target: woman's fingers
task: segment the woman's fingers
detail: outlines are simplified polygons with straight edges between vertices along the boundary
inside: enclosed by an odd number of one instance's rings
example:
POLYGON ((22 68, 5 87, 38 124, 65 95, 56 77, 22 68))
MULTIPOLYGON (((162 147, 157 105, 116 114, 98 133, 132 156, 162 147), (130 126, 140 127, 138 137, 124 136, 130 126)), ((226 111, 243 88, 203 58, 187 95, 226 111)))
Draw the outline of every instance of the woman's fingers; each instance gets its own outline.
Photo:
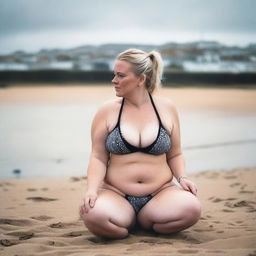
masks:
POLYGON ((85 211, 85 213, 89 213, 88 212, 90 208, 90 197, 88 196, 86 196, 84 200, 85 202, 85 207, 84 205, 85 211))
POLYGON ((195 184, 191 181, 183 179, 181 183, 182 188, 185 190, 190 192, 196 196, 197 194, 197 188, 195 184))
POLYGON ((182 184, 182 188, 187 191, 190 191, 189 186, 188 188, 187 184, 182 184))
POLYGON ((197 194, 197 190, 195 185, 193 184, 190 185, 190 190, 192 194, 196 195, 197 194))
POLYGON ((97 197, 93 196, 90 198, 89 204, 91 208, 93 208, 95 204, 96 198, 97 197))
POLYGON ((86 195, 82 200, 80 208, 80 215, 83 214, 88 213, 90 209, 94 207, 96 199, 97 199, 97 196, 95 195, 86 195))

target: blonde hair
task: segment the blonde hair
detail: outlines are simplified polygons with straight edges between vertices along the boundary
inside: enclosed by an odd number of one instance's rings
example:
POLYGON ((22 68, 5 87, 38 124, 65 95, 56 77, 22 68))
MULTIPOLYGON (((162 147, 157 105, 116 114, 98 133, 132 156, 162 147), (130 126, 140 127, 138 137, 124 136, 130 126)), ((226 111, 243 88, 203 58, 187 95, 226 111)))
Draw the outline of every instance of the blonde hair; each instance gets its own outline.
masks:
POLYGON ((134 68, 134 72, 136 76, 141 76, 139 75, 145 74, 146 76, 146 89, 151 93, 158 87, 161 85, 161 81, 163 70, 163 63, 162 58, 159 52, 155 51, 152 51, 148 53, 144 51, 137 49, 129 49, 117 55, 117 60, 121 60, 126 61, 132 64, 134 68))

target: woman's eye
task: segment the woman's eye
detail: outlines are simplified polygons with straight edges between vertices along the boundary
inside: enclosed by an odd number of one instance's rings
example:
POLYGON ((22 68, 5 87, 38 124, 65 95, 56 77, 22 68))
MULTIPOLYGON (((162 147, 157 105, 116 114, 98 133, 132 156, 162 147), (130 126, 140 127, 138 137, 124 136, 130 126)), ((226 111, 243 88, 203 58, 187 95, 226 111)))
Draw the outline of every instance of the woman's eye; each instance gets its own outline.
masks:
POLYGON ((123 74, 121 74, 117 73, 119 74, 114 74, 114 76, 120 78, 124 78, 126 76, 123 74))

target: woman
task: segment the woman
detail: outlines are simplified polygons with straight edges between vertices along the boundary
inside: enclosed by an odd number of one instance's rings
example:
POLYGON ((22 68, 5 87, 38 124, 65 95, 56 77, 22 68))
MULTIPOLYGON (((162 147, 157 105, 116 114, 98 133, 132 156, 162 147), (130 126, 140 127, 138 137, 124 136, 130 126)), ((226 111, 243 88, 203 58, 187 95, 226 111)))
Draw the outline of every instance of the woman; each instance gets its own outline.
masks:
POLYGON ((119 54, 115 62, 113 82, 117 97, 122 97, 106 103, 97 111, 92 124, 92 149, 88 169, 88 179, 87 190, 80 207, 80 215, 88 229, 96 235, 111 238, 123 238, 127 236, 129 231, 136 223, 145 229, 152 229, 158 233, 167 234, 185 229, 197 222, 200 216, 201 208, 199 201, 196 196, 197 190, 196 185, 185 176, 184 163, 180 142, 180 132, 178 115, 175 107, 171 101, 164 98, 152 96, 153 92, 160 83, 163 65, 160 54, 155 51, 149 53, 136 49, 130 49, 119 54), (177 186, 172 180, 174 176, 181 186, 177 186))

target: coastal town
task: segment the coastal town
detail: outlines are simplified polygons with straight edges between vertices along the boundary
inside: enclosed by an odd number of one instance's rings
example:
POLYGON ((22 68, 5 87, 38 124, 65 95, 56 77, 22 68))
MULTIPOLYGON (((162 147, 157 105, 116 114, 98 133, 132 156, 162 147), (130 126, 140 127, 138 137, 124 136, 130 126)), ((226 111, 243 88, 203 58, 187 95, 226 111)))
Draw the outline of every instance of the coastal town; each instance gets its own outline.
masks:
POLYGON ((223 72, 230 73, 256 73, 256 43, 251 43, 244 47, 238 46, 227 46, 215 41, 197 41, 186 43, 168 43, 160 45, 126 44, 116 44, 90 45, 86 45, 69 49, 42 49, 37 52, 27 52, 19 50, 8 54, 0 55, 0 71, 20 71, 43 70, 70 70, 81 71, 104 70, 108 71, 112 69, 115 57, 118 53, 128 48, 139 48, 148 51, 155 49, 163 55, 165 71, 184 72, 214 72, 219 73, 223 72))

